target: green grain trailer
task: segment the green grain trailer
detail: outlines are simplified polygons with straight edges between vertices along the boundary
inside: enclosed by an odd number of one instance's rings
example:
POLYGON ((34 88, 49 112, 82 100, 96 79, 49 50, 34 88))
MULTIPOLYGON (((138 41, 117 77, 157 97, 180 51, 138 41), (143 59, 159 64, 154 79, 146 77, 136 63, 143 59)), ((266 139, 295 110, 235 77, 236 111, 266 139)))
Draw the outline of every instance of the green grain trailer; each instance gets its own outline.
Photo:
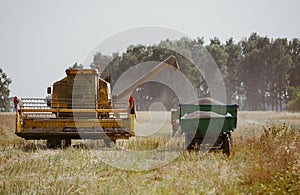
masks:
POLYGON ((209 147, 210 148, 221 149, 225 154, 229 155, 231 151, 232 141, 231 132, 233 132, 237 125, 237 113, 238 105, 212 105, 190 104, 181 104, 179 112, 179 124, 181 128, 181 132, 185 134, 185 140, 186 146, 188 150, 198 150, 201 148, 209 147), (212 139, 215 143, 210 143, 212 139), (205 143, 202 142, 205 141, 205 143))

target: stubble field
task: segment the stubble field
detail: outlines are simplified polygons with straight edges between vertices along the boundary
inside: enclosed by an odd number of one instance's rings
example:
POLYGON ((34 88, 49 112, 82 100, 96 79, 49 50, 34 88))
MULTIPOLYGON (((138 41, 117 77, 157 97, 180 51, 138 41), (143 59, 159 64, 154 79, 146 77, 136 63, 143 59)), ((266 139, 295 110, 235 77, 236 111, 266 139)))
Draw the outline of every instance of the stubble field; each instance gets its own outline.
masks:
MULTIPOLYGON (((8 113, 0 113, 0 194, 230 194, 251 193, 300 194, 300 113, 252 112, 239 112, 238 119, 238 127, 233 134, 233 153, 228 157, 220 152, 213 152, 204 154, 195 152, 184 152, 167 165, 149 171, 128 171, 119 169, 106 164, 97 155, 101 150, 89 150, 77 141, 72 147, 64 149, 46 149, 44 141, 26 141, 14 135, 14 114, 8 113)), ((142 150, 147 150, 157 146, 162 139, 136 139, 126 144, 132 147, 137 146, 142 150)), ((147 116, 138 116, 139 121, 147 120, 147 116)))

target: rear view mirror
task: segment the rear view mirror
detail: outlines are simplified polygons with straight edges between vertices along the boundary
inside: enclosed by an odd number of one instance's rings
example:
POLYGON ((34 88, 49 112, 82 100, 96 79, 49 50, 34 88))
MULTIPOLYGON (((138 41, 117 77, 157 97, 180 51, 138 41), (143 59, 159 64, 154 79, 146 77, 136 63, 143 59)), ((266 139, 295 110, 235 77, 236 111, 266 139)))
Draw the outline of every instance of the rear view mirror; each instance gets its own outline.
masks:
POLYGON ((51 94, 51 87, 48 87, 47 90, 47 94, 51 94))

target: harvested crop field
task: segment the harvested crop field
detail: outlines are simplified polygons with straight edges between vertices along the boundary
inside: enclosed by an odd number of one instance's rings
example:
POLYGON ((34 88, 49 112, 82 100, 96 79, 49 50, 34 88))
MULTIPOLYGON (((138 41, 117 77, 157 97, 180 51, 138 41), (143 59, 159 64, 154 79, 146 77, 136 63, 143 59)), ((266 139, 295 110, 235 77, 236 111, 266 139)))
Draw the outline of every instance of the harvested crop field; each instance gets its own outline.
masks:
MULTIPOLYGON (((300 194, 300 113, 278 112, 244 112, 240 111, 238 117, 238 127, 233 134, 233 154, 228 157, 220 152, 213 152, 204 154, 195 152, 184 152, 171 162, 156 169, 145 171, 127 171, 113 167, 105 163, 99 157, 99 153, 105 152, 109 149, 90 150, 76 142, 72 147, 64 149, 46 149, 44 141, 25 141, 14 135, 15 118, 13 113, 0 113, 0 194, 127 194, 209 194, 271 193, 280 194, 284 193, 293 194, 300 194)), ((140 150, 150 150, 158 146, 165 141, 163 135, 170 133, 170 125, 165 124, 161 126, 162 131, 156 138, 146 139, 141 138, 129 141, 121 147, 130 147, 135 148, 137 145, 140 150)), ((138 121, 145 123, 151 119, 146 113, 138 114, 138 121)), ((145 126, 141 134, 146 135, 145 126)), ((167 120, 170 116, 166 114, 167 120)))

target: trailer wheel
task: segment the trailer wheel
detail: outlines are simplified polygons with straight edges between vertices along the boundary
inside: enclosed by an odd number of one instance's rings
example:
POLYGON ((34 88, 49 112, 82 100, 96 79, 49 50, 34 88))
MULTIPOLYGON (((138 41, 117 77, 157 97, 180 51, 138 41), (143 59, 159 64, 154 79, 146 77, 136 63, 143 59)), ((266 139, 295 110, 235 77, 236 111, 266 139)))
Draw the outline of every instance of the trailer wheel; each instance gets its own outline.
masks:
POLYGON ((192 134, 187 134, 189 133, 185 134, 185 147, 188 151, 192 151, 197 149, 197 145, 198 145, 196 141, 197 141, 194 137, 194 135, 192 134))
POLYGON ((232 133, 230 131, 228 134, 230 139, 231 146, 232 148, 233 144, 232 133))
POLYGON ((229 137, 232 137, 228 134, 226 134, 223 136, 223 140, 222 149, 225 154, 227 154, 227 156, 229 156, 231 152, 231 138, 229 137))

